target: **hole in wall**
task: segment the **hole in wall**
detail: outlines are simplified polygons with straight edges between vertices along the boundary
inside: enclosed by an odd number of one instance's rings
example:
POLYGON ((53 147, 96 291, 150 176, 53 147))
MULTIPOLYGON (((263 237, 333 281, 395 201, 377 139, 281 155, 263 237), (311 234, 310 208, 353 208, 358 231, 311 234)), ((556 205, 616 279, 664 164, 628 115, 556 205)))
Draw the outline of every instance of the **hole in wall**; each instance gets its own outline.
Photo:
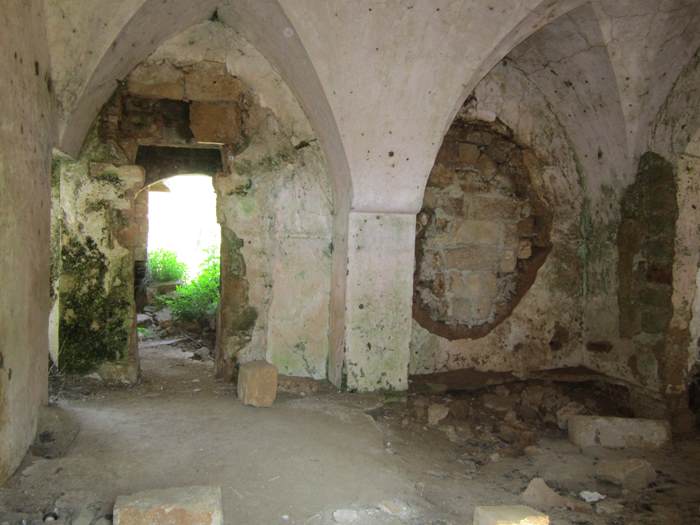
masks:
POLYGON ((465 121, 458 118, 447 132, 427 184, 423 206, 417 218, 416 251, 416 269, 414 279, 414 318, 422 326, 433 333, 452 340, 482 337, 507 318, 534 282, 538 271, 549 254, 552 215, 540 188, 536 187, 532 171, 538 169, 539 163, 531 151, 514 140, 512 131, 499 122, 492 123, 465 121))

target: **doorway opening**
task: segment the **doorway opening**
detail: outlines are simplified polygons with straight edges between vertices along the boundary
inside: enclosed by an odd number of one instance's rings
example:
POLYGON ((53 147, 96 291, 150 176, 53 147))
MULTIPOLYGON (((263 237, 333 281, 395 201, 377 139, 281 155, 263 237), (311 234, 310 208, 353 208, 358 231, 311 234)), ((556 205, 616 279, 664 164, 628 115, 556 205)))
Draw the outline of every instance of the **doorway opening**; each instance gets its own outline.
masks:
POLYGON ((135 287, 135 296, 140 366, 146 376, 184 364, 188 360, 200 361, 212 369, 208 372, 213 376, 213 363, 220 295, 220 262, 221 228, 217 221, 217 198, 212 178, 222 168, 219 149, 141 146, 136 161, 145 169, 146 183, 136 200, 135 287))

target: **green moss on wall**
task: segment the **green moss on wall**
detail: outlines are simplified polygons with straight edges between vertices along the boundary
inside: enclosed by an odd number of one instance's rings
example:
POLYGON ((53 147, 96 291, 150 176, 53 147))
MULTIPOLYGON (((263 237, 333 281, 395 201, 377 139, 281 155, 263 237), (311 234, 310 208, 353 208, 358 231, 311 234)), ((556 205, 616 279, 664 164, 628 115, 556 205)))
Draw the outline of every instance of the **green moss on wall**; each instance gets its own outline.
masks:
POLYGON ((72 238, 65 241, 61 251, 63 276, 61 294, 59 361, 61 369, 70 373, 87 373, 93 370, 102 362, 121 360, 127 355, 130 321, 130 304, 127 287, 128 279, 121 277, 119 286, 107 281, 109 274, 106 258, 92 238, 88 237, 84 243, 72 238))
POLYGON ((94 175, 94 178, 98 180, 112 185, 116 187, 121 189, 124 184, 121 178, 117 172, 106 170, 94 175))
POLYGON ((621 219, 618 235, 619 260, 617 269, 619 282, 618 297, 620 308, 620 329, 622 337, 633 337, 639 334, 660 336, 666 332, 673 312, 672 299, 672 278, 678 208, 676 199, 677 185, 672 164, 653 152, 647 152, 641 157, 635 182, 627 188, 621 202, 621 219))

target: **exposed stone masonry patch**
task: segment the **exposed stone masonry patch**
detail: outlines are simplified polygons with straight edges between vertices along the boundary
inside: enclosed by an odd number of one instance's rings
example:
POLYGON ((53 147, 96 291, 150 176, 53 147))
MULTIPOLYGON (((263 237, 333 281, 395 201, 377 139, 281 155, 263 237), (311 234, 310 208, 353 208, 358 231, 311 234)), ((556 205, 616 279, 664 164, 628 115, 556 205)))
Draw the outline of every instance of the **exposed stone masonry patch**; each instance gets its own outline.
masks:
POLYGON ((508 128, 499 123, 470 122, 458 119, 448 131, 427 184, 423 208, 417 218, 416 267, 414 297, 414 318, 426 329, 448 339, 476 338, 484 336, 507 317, 533 283, 550 250, 550 235, 552 214, 538 188, 533 185, 531 171, 538 169, 539 164, 534 154, 516 142, 508 128))
POLYGON ((663 377, 656 368, 663 366, 664 342, 673 311, 672 297, 673 265, 675 251, 676 223, 678 218, 677 185, 672 165, 662 157, 652 152, 646 152, 641 158, 635 182, 627 188, 621 202, 621 220, 617 237, 619 249, 618 272, 619 281, 618 298, 620 313, 620 333, 622 337, 635 339, 637 343, 649 349, 652 353, 638 353, 631 357, 630 368, 643 383, 663 377))

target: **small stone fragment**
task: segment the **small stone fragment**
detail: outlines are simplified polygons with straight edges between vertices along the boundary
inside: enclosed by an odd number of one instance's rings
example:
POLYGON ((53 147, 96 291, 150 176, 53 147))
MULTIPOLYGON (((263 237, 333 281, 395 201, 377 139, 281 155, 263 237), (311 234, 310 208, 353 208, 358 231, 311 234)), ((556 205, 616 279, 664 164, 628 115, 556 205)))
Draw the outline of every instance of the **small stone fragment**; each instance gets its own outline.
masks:
POLYGON ((382 511, 387 514, 398 517, 402 519, 407 519, 411 517, 412 513, 410 508, 407 504, 402 501, 398 500, 385 500, 381 502, 376 506, 382 511))
POLYGON ((533 445, 529 445, 524 448, 523 452, 529 457, 534 457, 539 455, 542 454, 542 450, 540 447, 533 445))
POLYGON ((494 394, 485 394, 482 399, 483 404, 485 408, 492 410, 499 413, 505 414, 510 411, 515 403, 515 400, 509 397, 506 397, 494 394))
POLYGON ((572 510, 581 511, 589 510, 589 506, 583 503, 567 497, 561 496, 551 489, 542 478, 535 478, 530 481, 528 486, 521 496, 522 500, 529 505, 545 510, 558 507, 572 510))
POLYGON ((195 360, 203 361, 208 360, 211 358, 211 354, 208 348, 203 346, 193 351, 192 359, 195 360))
POLYGON ((147 491, 117 498, 114 509, 114 525, 223 525, 222 495, 220 487, 196 486, 147 491))
POLYGON ((432 403, 428 408, 428 423, 432 426, 437 425, 441 421, 446 418, 449 413, 449 409, 447 406, 435 403, 432 403))
POLYGON ((333 518, 336 523, 341 523, 343 524, 348 523, 352 523, 357 521, 359 517, 359 513, 355 510, 349 509, 339 509, 333 512, 333 518))
POLYGON ((458 462, 462 464, 464 468, 465 473, 469 474, 473 474, 477 472, 478 468, 476 463, 472 460, 466 459, 458 459, 458 462))
POLYGON ((623 460, 601 461, 596 468, 596 477, 601 480, 609 482, 629 490, 641 490, 647 487, 656 480, 657 474, 654 468, 648 461, 641 459, 627 459, 623 460))
POLYGON ((264 361, 252 361, 241 365, 239 370, 237 390, 239 400, 244 404, 257 407, 268 407, 272 405, 276 399, 278 375, 276 367, 273 365, 264 361))
POLYGON ((521 505, 514 505, 510 506, 479 506, 475 508, 473 520, 473 525, 549 525, 549 520, 548 516, 529 507, 521 505))
POLYGON ((579 496, 587 503, 596 503, 605 499, 607 497, 599 492, 593 491, 588 491, 584 490, 579 493, 579 496))

